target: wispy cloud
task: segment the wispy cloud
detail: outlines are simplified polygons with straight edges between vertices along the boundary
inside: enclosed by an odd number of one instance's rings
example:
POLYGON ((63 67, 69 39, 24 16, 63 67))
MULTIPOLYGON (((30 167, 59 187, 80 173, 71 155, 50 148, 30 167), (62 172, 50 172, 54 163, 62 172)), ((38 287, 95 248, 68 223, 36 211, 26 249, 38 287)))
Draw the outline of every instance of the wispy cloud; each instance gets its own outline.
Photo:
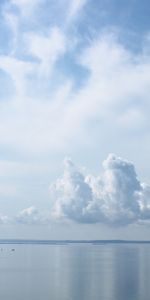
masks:
POLYGON ((50 76, 53 69, 55 63, 60 57, 60 56, 64 54, 66 49, 66 38, 59 28, 55 27, 53 27, 50 31, 50 33, 46 35, 39 34, 35 33, 31 33, 27 34, 26 41, 26 48, 28 53, 29 53, 39 60, 39 72, 40 78, 46 77, 50 76))
MULTIPOLYGON (((46 151, 58 149, 67 151, 71 141, 76 144, 82 142, 82 138, 89 139, 88 135, 87 124, 92 122, 93 118, 98 118, 103 126, 103 133, 99 127, 99 136, 103 135, 106 126, 105 121, 107 117, 107 127, 110 127, 112 123, 120 129, 128 131, 129 129, 127 119, 132 125, 131 131, 135 131, 146 127, 148 117, 147 112, 149 108, 149 89, 150 65, 149 58, 142 53, 137 55, 126 49, 117 39, 115 35, 103 35, 84 48, 80 52, 76 57, 81 67, 89 70, 89 75, 84 85, 78 90, 71 89, 77 79, 63 75, 61 83, 56 79, 57 65, 57 61, 67 53, 67 36, 56 28, 52 28, 49 34, 43 35, 31 32, 27 34, 24 42, 28 43, 26 50, 26 55, 32 54, 34 60, 5 55, 0 55, 0 66, 2 70, 8 74, 16 90, 9 102, 3 104, 0 114, 1 116, 1 122, 0 135, 2 144, 9 143, 9 147, 19 147, 24 152, 33 150, 35 154, 40 150, 46 151), (53 81, 55 88, 49 88, 45 98, 45 89, 53 81), (23 106, 16 106, 17 102, 21 102, 23 106), (34 143, 30 142, 33 140, 34 135, 34 143), (138 98, 138 102, 134 100, 138 98)), ((94 130, 95 126, 90 128, 94 130)))
POLYGON ((68 20, 71 21, 77 17, 77 16, 86 4, 87 4, 87 0, 74 0, 70 1, 70 3, 68 13, 68 20))

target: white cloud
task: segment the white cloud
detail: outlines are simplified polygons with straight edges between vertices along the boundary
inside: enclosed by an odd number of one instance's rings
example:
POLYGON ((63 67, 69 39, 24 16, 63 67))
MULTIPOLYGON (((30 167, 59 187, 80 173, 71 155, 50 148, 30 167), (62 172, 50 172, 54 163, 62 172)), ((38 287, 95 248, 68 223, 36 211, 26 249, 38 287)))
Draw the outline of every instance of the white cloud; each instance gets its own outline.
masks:
MULTIPOLYGON (((117 124, 117 128, 129 131, 130 127, 128 123, 136 129, 144 128, 146 121, 148 117, 147 113, 149 109, 149 91, 150 65, 149 58, 142 55, 137 55, 127 50, 119 43, 114 35, 104 35, 95 41, 91 41, 91 44, 77 56, 81 65, 89 70, 89 76, 84 85, 77 91, 72 89, 71 80, 68 76, 61 85, 54 79, 56 92, 49 92, 49 96, 45 100, 45 95, 39 95, 36 91, 43 82, 48 85, 49 81, 53 82, 53 72, 56 72, 55 63, 65 51, 68 51, 66 47, 67 39, 61 31, 57 28, 53 28, 48 35, 32 33, 28 36, 30 40, 26 50, 27 54, 32 53, 39 61, 34 62, 23 60, 9 56, 0 56, 0 67, 11 76, 17 91, 15 98, 23 101, 22 107, 13 107, 11 102, 4 104, 0 114, 1 118, 0 135, 1 143, 20 149, 25 152, 36 153, 43 151, 53 151, 57 149, 65 151, 72 146, 82 144, 82 140, 92 139, 93 133, 89 136, 87 126, 93 119, 97 119, 101 121, 101 125, 99 128, 99 139, 101 142, 101 136, 113 125, 117 124), (36 101, 27 95, 35 91, 35 95, 36 101), (38 72, 41 72, 41 83, 37 79, 38 72), (45 77, 47 71, 51 73, 51 77, 45 77), (33 76, 35 81, 32 83, 33 76)), ((95 127, 91 126, 93 132, 95 127)))
POLYGON ((86 175, 80 169, 76 167, 70 159, 65 159, 64 164, 64 171, 63 176, 57 179, 50 187, 51 211, 45 210, 47 211, 39 210, 33 206, 24 209, 15 216, 10 218, 10 217, 3 215, 0 216, 0 224, 10 224, 39 225, 48 225, 57 220, 61 221, 65 221, 69 220, 78 223, 83 223, 87 224, 94 223, 100 223, 109 226, 123 226, 135 223, 139 225, 150 225, 150 185, 140 182, 138 178, 133 164, 126 160, 116 156, 111 153, 103 163, 103 172, 100 176, 86 175))
POLYGON ((118 120, 118 124, 120 127, 120 125, 125 128, 128 128, 130 130, 135 130, 139 129, 144 128, 147 122, 146 118, 143 113, 142 110, 138 109, 133 109, 131 108, 123 114, 121 116, 118 120))
POLYGON ((6 8, 3 11, 3 15, 7 26, 8 26, 11 31, 12 35, 10 41, 11 46, 10 44, 11 49, 10 52, 12 54, 16 53, 15 52, 17 47, 17 43, 19 28, 19 20, 18 16, 12 13, 6 8))
POLYGON ((26 41, 27 51, 28 52, 40 60, 39 69, 40 75, 44 77, 48 75, 52 72, 53 67, 58 58, 65 52, 66 48, 66 38, 59 28, 55 27, 50 29, 50 33, 46 35, 42 35, 35 33, 28 33, 26 37, 26 41))
POLYGON ((32 72, 35 66, 35 65, 29 62, 26 62, 13 57, 9 56, 0 55, 0 69, 1 69, 7 73, 10 77, 15 87, 16 91, 15 95, 19 98, 24 96, 26 92, 26 79, 27 75, 32 72))
POLYGON ((58 199, 54 204, 54 209, 53 214, 56 216, 68 216, 72 219, 77 221, 82 222, 86 221, 87 217, 87 214, 86 209, 92 200, 92 193, 91 189, 87 183, 85 181, 84 177, 75 167, 71 161, 71 160, 67 159, 66 161, 65 159, 65 171, 63 177, 63 178, 57 180, 55 184, 51 186, 51 190, 54 194, 53 195, 54 198, 58 199))
POLYGON ((36 207, 32 206, 31 206, 19 212, 17 215, 13 216, 10 217, 6 215, 0 214, 0 225, 19 225, 17 224, 24 225, 50 225, 51 221, 50 213, 47 211, 39 211, 36 207))
POLYGON ((33 206, 30 207, 23 210, 16 216, 15 221, 17 223, 29 225, 41 225, 48 224, 50 222, 50 218, 48 214, 48 213, 43 212, 39 212, 38 209, 33 206))
POLYGON ((69 4, 71 5, 69 5, 68 16, 68 20, 73 20, 79 13, 83 8, 87 2, 87 0, 71 0, 69 4))
POLYGON ((110 225, 125 225, 143 220, 150 220, 150 186, 142 184, 138 179, 135 170, 134 165, 126 160, 111 154, 103 163, 104 172, 101 176, 95 177, 91 175, 87 176, 83 175, 81 171, 74 166, 71 160, 67 160, 65 163, 65 170, 62 178, 59 178, 55 183, 50 186, 51 197, 53 198, 53 218, 65 218, 79 222, 90 223, 104 223, 110 225))
MULTIPOLYGON (((2 147, 12 149, 29 158, 37 155, 44 158, 54 153, 71 153, 76 154, 79 150, 87 147, 85 156, 92 148, 102 149, 102 156, 107 152, 110 145, 115 152, 124 142, 125 146, 124 154, 129 147, 130 157, 134 157, 134 151, 130 145, 125 144, 124 139, 134 130, 144 130, 147 125, 147 130, 141 137, 140 147, 147 140, 146 148, 148 153, 150 147, 149 138, 149 125, 148 120, 150 87, 149 83, 150 73, 150 62, 149 57, 142 53, 138 54, 126 49, 122 43, 118 40, 115 34, 101 33, 99 37, 90 41, 88 45, 70 49, 68 45, 70 42, 65 25, 66 19, 61 29, 57 25, 57 15, 56 18, 55 27, 43 26, 36 28, 33 18, 24 21, 16 9, 11 10, 7 8, 6 13, 7 21, 13 29, 14 43, 9 54, 0 56, 0 68, 8 73, 16 89, 16 93, 9 98, 10 101, 0 103, 0 142, 2 147), (82 68, 86 69, 88 73, 83 86, 79 85, 76 91, 76 77, 80 83, 82 68), (55 63, 62 58, 62 63, 60 67, 55 63), (111 133, 114 128, 114 137, 111 133), (49 90, 45 92, 45 87, 49 90)), ((77 16, 84 6, 86 1, 65 1, 69 3, 65 10, 70 11, 71 18, 77 16)), ((34 1, 14 1, 13 2, 24 14, 28 6, 36 5, 34 1)), ((78 38, 74 30, 70 40, 78 38)), ((139 142, 139 137, 134 135, 135 144, 139 142)), ((38 14, 39 22, 43 22, 38 14)), ((146 166, 146 158, 144 163, 146 166)))

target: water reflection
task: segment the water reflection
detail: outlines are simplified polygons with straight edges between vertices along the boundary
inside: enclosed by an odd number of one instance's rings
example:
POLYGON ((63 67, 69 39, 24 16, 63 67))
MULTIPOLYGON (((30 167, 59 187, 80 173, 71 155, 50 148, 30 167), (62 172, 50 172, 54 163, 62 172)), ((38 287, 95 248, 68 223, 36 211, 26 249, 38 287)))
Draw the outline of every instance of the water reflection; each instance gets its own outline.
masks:
POLYGON ((79 244, 77 245, 64 245, 38 246, 36 245, 32 246, 28 245, 16 246, 15 251, 10 251, 13 247, 5 249, 0 253, 0 298, 7 300, 13 299, 18 300, 27 300, 25 299, 40 300, 42 299, 47 300, 98 300, 148 300, 150 292, 149 277, 150 279, 150 245, 98 245, 87 245, 79 244))
POLYGON ((139 299, 139 288, 140 286, 139 281, 140 281, 139 274, 140 273, 139 266, 139 248, 132 245, 126 245, 128 246, 120 247, 115 247, 114 250, 114 283, 115 293, 114 298, 117 299, 129 299, 127 300, 139 299))

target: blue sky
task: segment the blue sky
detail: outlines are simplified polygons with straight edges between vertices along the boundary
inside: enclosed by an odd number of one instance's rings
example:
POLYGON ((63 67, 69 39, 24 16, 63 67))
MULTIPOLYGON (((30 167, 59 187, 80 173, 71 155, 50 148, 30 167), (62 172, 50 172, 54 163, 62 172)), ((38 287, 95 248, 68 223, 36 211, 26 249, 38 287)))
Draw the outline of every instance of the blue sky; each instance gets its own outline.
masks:
POLYGON ((100 238, 120 237, 123 233, 126 238, 148 238, 150 213, 150 171, 148 162, 150 150, 149 100, 150 88, 150 24, 149 20, 150 6, 148 1, 130 0, 125 1, 113 0, 92 1, 88 0, 31 0, 5 0, 0 3, 0 154, 0 206, 1 224, 0 233, 5 237, 75 238, 100 238), (114 157, 108 153, 115 153, 114 157), (68 231, 68 222, 70 227, 68 231))

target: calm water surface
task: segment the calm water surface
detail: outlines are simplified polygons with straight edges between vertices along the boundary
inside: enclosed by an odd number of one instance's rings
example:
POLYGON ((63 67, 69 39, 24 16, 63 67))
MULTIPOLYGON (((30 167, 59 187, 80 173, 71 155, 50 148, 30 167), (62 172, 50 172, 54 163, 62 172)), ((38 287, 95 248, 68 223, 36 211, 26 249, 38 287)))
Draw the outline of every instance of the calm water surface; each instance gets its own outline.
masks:
POLYGON ((5 300, 88 300, 150 300, 150 245, 138 244, 130 244, 124 245, 120 244, 114 245, 107 244, 103 245, 81 244, 75 244, 71 245, 0 245, 0 299, 5 300), (15 247, 15 251, 10 250, 15 247))

